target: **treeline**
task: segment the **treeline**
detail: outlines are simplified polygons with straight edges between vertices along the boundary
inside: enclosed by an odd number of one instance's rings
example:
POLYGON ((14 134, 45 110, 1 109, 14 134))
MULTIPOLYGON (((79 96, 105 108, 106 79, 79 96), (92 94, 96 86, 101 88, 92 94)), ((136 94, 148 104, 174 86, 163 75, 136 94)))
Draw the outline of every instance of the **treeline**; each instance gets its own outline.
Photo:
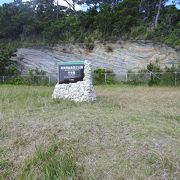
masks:
POLYGON ((1 41, 9 39, 10 40, 17 40, 21 39, 21 41, 27 40, 32 42, 36 40, 51 43, 57 43, 60 41, 92 43, 95 40, 139 39, 152 40, 168 44, 176 47, 180 47, 180 10, 176 8, 175 4, 180 2, 178 1, 172 1, 175 3, 166 7, 167 0, 72 0, 74 1, 66 0, 61 0, 67 2, 69 7, 59 5, 57 0, 31 0, 23 3, 22 0, 15 0, 14 2, 0 6, 0 37, 1 41), (76 4, 85 5, 89 7, 87 11, 76 11, 76 4))
POLYGON ((10 44, 1 43, 0 46, 0 76, 13 76, 18 74, 18 71, 17 71, 15 62, 11 61, 10 58, 14 55, 12 54, 16 51, 15 47, 14 47, 10 44))

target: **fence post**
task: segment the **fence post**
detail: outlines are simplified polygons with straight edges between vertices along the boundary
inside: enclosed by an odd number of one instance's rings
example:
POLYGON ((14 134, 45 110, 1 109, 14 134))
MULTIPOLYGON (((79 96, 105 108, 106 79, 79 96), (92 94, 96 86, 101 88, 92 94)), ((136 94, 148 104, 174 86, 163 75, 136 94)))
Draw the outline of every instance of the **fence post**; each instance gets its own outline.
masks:
POLYGON ((107 80, 107 73, 105 71, 105 84, 107 80))
POLYGON ((1 76, 3 77, 3 84, 5 80, 5 76, 1 76))
POLYGON ((152 72, 150 70, 150 80, 152 80, 152 72))
POLYGON ((177 83, 177 72, 175 72, 175 87, 177 83))
POLYGON ((125 78, 126 83, 128 80, 128 73, 126 71, 125 78))
POLYGON ((51 78, 49 74, 49 86, 51 82, 51 78))

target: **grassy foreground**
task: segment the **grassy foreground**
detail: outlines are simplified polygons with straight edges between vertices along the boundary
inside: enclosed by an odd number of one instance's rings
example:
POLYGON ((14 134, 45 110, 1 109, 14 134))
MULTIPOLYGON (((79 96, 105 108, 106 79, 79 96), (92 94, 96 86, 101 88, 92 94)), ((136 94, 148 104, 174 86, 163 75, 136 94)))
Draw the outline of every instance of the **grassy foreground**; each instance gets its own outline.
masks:
POLYGON ((77 103, 61 100, 57 101, 50 99, 54 87, 19 86, 7 85, 0 85, 0 179, 11 177, 18 179, 102 179, 180 179, 180 88, 162 87, 99 86, 96 87, 97 99, 96 103, 77 103))

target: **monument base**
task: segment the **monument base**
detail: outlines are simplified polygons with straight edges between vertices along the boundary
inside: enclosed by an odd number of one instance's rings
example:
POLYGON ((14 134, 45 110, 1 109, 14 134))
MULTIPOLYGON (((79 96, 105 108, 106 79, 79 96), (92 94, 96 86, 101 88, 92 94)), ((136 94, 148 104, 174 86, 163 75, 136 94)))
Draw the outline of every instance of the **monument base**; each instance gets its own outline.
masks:
POLYGON ((57 83, 55 87, 54 91, 52 95, 53 98, 64 99, 68 99, 73 100, 77 102, 91 102, 96 100, 95 90, 94 90, 92 82, 91 69, 91 63, 88 61, 84 61, 84 75, 83 81, 79 81, 75 83, 63 84, 61 84, 57 83))
POLYGON ((54 98, 63 99, 68 99, 73 100, 77 102, 91 102, 96 100, 96 97, 95 92, 93 86, 90 82, 86 81, 78 81, 77 83, 63 84, 56 84, 52 97, 54 98))

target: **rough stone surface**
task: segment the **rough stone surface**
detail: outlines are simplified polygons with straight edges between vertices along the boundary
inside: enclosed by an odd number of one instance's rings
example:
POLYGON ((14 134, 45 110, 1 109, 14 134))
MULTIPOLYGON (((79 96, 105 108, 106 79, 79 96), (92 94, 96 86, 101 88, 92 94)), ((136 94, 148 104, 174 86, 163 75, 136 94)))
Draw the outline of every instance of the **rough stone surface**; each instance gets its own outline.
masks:
POLYGON ((39 48, 24 48, 18 49, 17 53, 17 57, 13 57, 14 60, 17 61, 18 67, 21 72, 26 74, 29 69, 37 69, 42 70, 50 74, 54 74, 58 71, 57 67, 57 63, 60 62, 72 61, 87 60, 92 63, 92 68, 94 69, 98 67, 113 69, 116 74, 120 73, 124 73, 130 70, 137 71, 141 69, 146 67, 150 62, 158 61, 162 67, 166 66, 170 66, 173 64, 180 63, 180 51, 167 46, 166 45, 154 44, 150 42, 135 42, 121 41, 123 42, 109 43, 104 44, 102 43, 95 43, 95 46, 93 50, 89 52, 79 44, 71 45, 73 44, 62 45, 58 45, 50 49, 39 48), (109 45, 112 49, 111 53, 107 51, 109 45))
POLYGON ((68 99, 73 100, 77 102, 81 102, 85 101, 88 102, 95 101, 96 99, 95 91, 93 87, 92 81, 91 70, 91 63, 87 61, 84 61, 84 72, 85 76, 83 80, 84 81, 79 81, 75 83, 65 84, 59 84, 57 83, 54 90, 52 97, 55 98, 64 99, 68 99))

